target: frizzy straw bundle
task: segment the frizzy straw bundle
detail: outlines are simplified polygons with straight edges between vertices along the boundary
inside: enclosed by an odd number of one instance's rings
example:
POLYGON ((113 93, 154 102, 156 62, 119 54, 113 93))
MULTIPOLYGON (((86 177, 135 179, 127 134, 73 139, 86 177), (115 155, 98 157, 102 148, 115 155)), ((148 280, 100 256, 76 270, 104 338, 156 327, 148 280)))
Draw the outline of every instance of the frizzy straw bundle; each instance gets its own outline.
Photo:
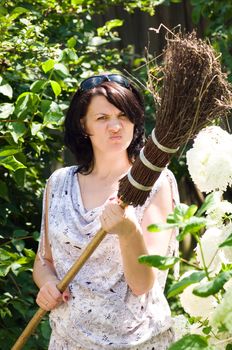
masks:
POLYGON ((231 87, 228 82, 226 76, 222 71, 218 56, 214 50, 209 44, 202 40, 197 38, 195 32, 185 35, 179 34, 167 39, 167 46, 164 52, 163 83, 160 94, 160 103, 157 110, 156 119, 156 126, 143 149, 133 165, 130 173, 120 180, 118 196, 124 203, 131 204, 142 205, 145 201, 153 185, 178 148, 194 137, 199 131, 213 120, 220 117, 228 115, 232 105, 232 96, 231 87))

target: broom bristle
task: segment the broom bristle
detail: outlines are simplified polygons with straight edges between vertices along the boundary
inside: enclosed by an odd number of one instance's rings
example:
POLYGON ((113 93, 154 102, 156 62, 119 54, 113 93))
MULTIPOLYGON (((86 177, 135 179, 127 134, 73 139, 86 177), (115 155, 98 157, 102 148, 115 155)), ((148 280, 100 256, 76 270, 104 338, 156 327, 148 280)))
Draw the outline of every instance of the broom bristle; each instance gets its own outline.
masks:
MULTIPOLYGON (((176 35, 168 40, 165 52, 164 68, 163 71, 164 75, 160 98, 160 104, 157 110, 156 119, 155 135, 159 142, 166 147, 174 149, 184 144, 190 139, 194 137, 201 129, 217 118, 227 115, 232 107, 232 98, 231 87, 226 79, 226 75, 222 73, 220 63, 213 48, 205 42, 197 38, 194 32, 187 35, 176 35)), ((118 196, 125 203, 135 206, 143 204, 151 191, 143 191, 136 188, 130 183, 127 175, 120 180, 118 196)), ((158 178, 160 173, 147 168, 138 157, 132 167, 131 174, 135 181, 145 186, 152 186, 158 178)), ((170 161, 172 155, 163 152, 155 146, 150 137, 145 146, 144 151, 145 157, 153 164, 160 167, 165 167, 170 161)))
POLYGON ((232 98, 231 87, 228 82, 225 74, 222 73, 218 55, 211 46, 204 41, 196 38, 195 32, 187 35, 178 35, 168 40, 165 52, 163 88, 161 90, 161 103, 157 111, 156 120, 156 135, 161 144, 165 144, 168 147, 176 148, 195 136, 201 129, 217 118, 227 115, 231 108, 232 98))

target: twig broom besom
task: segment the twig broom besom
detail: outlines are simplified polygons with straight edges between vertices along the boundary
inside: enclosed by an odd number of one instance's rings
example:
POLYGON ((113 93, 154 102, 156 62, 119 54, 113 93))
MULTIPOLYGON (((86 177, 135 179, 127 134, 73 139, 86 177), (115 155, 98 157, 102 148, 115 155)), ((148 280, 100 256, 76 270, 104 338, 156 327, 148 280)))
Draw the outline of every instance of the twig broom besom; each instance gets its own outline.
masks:
MULTIPOLYGON (((127 176, 120 180, 118 197, 121 201, 121 206, 125 208, 129 204, 135 206, 143 204, 148 196, 155 182, 162 171, 167 165, 179 146, 184 144, 212 120, 228 113, 231 108, 231 91, 225 76, 221 71, 220 65, 212 48, 204 42, 196 38, 195 34, 183 36, 178 35, 169 40, 165 52, 164 79, 161 94, 161 103, 157 112, 156 127, 127 176)), ((63 292, 103 239, 107 233, 101 228, 75 263, 56 287, 63 292)), ((40 308, 36 313, 14 345, 11 350, 20 350, 39 323, 46 311, 40 308)))
POLYGON ((178 150, 179 146, 186 144, 187 141, 191 139, 204 127, 214 120, 223 116, 227 116, 232 107, 232 98, 231 87, 226 79, 226 75, 222 73, 220 62, 213 48, 204 41, 196 38, 195 32, 188 35, 174 35, 167 42, 167 46, 164 55, 163 83, 160 96, 160 104, 158 107, 156 115, 156 126, 141 153, 134 163, 129 176, 125 176, 120 182, 119 192, 118 194, 122 201, 131 204, 142 205, 147 198, 146 187, 148 192, 163 169, 169 162, 174 153, 178 150), (137 191, 135 191, 136 182, 143 185, 143 189, 139 190, 140 186, 137 186, 137 191))

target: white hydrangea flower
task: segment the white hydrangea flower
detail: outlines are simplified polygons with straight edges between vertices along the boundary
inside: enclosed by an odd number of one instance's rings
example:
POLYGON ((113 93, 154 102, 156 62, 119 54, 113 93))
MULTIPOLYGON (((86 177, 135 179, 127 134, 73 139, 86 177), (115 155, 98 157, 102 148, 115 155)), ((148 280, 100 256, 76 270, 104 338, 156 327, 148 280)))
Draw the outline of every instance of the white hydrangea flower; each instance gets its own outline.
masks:
POLYGON ((232 301, 231 303, 232 297, 232 288, 229 288, 225 293, 221 302, 215 309, 210 322, 213 326, 219 327, 223 325, 225 326, 230 334, 232 334, 232 301))
MULTIPOLYGON (((215 223, 213 224, 219 227, 223 226, 223 222, 226 215, 232 217, 232 203, 226 200, 215 200, 215 203, 207 210, 206 215, 207 213, 207 218, 211 220, 211 221, 215 223)), ((220 194, 221 193, 218 193, 218 197, 220 194)))
POLYGON ((198 322, 193 322, 195 323, 191 324, 190 329, 190 333, 193 334, 204 335, 202 331, 202 324, 198 322))
MULTIPOLYGON (((225 236, 224 232, 220 229, 216 227, 211 227, 205 231, 200 240, 202 248, 204 259, 206 265, 210 270, 213 274, 218 273, 221 269, 222 263, 228 263, 228 260, 225 253, 225 249, 223 248, 218 248, 219 245, 225 240, 225 236)), ((203 261, 199 244, 197 244, 196 249, 195 249, 197 261, 199 262, 201 268, 202 266, 203 268, 203 261)))
MULTIPOLYGON (((201 281, 200 283, 196 283, 189 286, 180 294, 180 301, 183 308, 190 316, 197 317, 201 317, 204 319, 209 319, 211 316, 216 306, 217 305, 216 300, 213 296, 205 297, 207 298, 199 297, 197 296, 192 293, 193 289, 198 286, 201 285, 201 281)), ((205 283, 205 278, 204 281, 205 283)))
MULTIPOLYGON (((184 290, 180 295, 180 301, 182 306, 186 313, 187 313, 191 316, 196 317, 201 317, 205 319, 209 318, 214 310, 217 304, 216 299, 212 296, 207 297, 205 298, 199 297, 193 294, 192 291, 194 288, 200 285, 205 282, 207 281, 204 278, 201 282, 193 284, 184 289, 184 290)), ((190 270, 192 271, 188 271, 181 276, 180 280, 190 275, 194 272, 198 272, 194 270, 190 270)))
POLYGON ((173 323, 172 327, 175 335, 175 341, 179 340, 180 339, 190 331, 190 327, 191 327, 186 316, 182 315, 177 315, 172 318, 173 322, 173 323))
POLYGON ((227 291, 230 289, 232 289, 232 277, 230 280, 225 283, 223 288, 227 291))
POLYGON ((229 334, 227 333, 221 333, 221 332, 217 334, 217 337, 214 337, 212 334, 209 339, 209 344, 214 346, 214 349, 219 350, 226 350, 226 348, 227 344, 231 344, 231 338, 229 334))
MULTIPOLYGON (((223 251, 223 253, 227 263, 230 264, 232 264, 232 248, 228 246, 229 247, 225 247, 221 248, 223 251)), ((232 232, 232 223, 227 225, 222 228, 223 240, 224 241, 232 232)))
POLYGON ((219 190, 225 191, 228 185, 232 184, 232 135, 217 126, 212 126, 204 129, 198 134, 194 141, 193 148, 188 151, 186 155, 188 168, 191 176, 194 182, 201 191, 208 193, 212 191, 219 190))

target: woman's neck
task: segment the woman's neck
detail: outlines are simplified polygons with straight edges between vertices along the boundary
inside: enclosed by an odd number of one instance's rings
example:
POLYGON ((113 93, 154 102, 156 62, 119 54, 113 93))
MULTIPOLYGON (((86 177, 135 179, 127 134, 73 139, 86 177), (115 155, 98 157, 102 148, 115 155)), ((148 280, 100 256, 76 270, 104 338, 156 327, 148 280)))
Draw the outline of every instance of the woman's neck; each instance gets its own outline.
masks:
POLYGON ((100 179, 104 180, 109 179, 109 180, 116 177, 120 177, 126 173, 129 169, 131 165, 130 161, 129 161, 127 153, 123 153, 125 154, 118 154, 114 157, 113 158, 111 153, 108 157, 106 153, 104 156, 95 157, 95 159, 92 174, 100 179))
POLYGON ((117 154, 117 157, 112 157, 112 153, 110 158, 104 157, 95 159, 93 170, 87 175, 78 174, 79 183, 83 205, 88 210, 98 207, 104 204, 109 197, 113 195, 114 197, 117 193, 118 189, 119 181, 128 171, 131 165, 128 159, 127 154, 124 158, 123 154, 117 154))

